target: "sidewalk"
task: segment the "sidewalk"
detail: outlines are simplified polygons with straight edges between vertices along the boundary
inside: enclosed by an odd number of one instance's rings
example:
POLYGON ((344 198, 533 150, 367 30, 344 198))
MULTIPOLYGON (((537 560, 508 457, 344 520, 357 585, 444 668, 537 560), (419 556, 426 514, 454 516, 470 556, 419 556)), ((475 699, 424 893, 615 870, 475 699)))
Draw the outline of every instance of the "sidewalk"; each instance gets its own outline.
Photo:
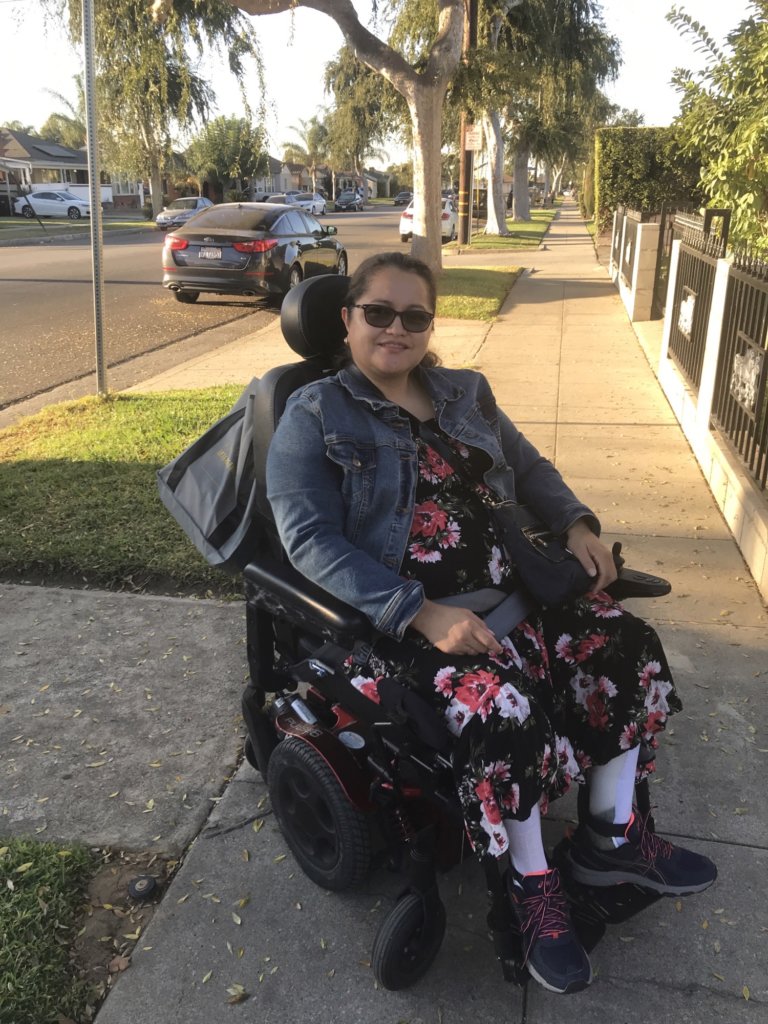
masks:
MULTIPOLYGON (((661 632, 686 708, 663 737, 653 793, 659 829, 716 859, 721 877, 710 891, 685 901, 663 900, 623 925, 611 927, 592 957, 598 978, 589 990, 564 1000, 531 983, 525 991, 503 983, 485 929, 485 897, 481 873, 471 860, 440 879, 449 922, 444 944, 428 975, 413 988, 395 994, 375 989, 369 961, 375 929, 399 888, 398 878, 379 871, 354 893, 328 894, 311 884, 294 864, 273 821, 261 777, 244 764, 207 813, 237 752, 238 690, 244 677, 243 606, 18 587, 0 588, 15 645, 0 654, 4 703, 36 701, 31 718, 0 714, 0 747, 15 750, 0 804, 4 831, 30 832, 34 816, 55 822, 46 836, 81 835, 105 845, 124 816, 123 842, 164 850, 197 837, 122 975, 97 1016, 97 1024, 208 1024, 223 1016, 252 1024, 464 1024, 478 1020, 554 1024, 578 1015, 582 1024, 667 1022, 710 1024, 765 1021, 768 1010, 766 871, 768 867, 768 796, 761 782, 768 760, 768 713, 763 696, 768 675, 768 616, 720 514, 573 205, 558 215, 541 250, 516 256, 528 266, 493 325, 438 322, 438 350, 447 365, 475 366, 490 378, 500 404, 601 517, 606 540, 622 539, 629 564, 671 578, 672 596, 634 604, 661 632), (124 786, 135 806, 113 812, 109 794, 124 786), (228 1007, 228 987, 238 983, 249 995, 243 1003, 228 1007), (83 706, 93 731, 68 740, 73 728, 84 729, 83 706), (39 693, 42 680, 55 677, 59 686, 39 693), (82 754, 81 738, 94 749, 82 754)), ((147 390, 194 387, 227 380, 244 382, 292 356, 274 325, 140 385, 147 390)), ((554 844, 575 808, 571 799, 553 805, 544 836, 554 844)), ((491 253, 450 257, 492 264, 491 253)))

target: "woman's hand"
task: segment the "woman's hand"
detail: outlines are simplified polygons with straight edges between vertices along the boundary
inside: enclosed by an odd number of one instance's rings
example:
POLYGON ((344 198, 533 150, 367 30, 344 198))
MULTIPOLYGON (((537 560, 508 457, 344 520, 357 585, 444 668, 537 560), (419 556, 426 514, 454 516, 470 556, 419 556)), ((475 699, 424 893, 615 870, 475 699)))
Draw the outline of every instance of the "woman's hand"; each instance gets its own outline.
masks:
POLYGON ((432 645, 444 653, 462 655, 498 653, 502 652, 502 647, 482 620, 470 610, 456 606, 444 605, 426 600, 417 614, 409 624, 429 640, 432 645))
POLYGON ((570 527, 567 533, 567 547, 574 554, 590 577, 594 577, 594 584, 588 592, 594 593, 603 589, 617 579, 617 570, 611 553, 590 528, 585 519, 580 519, 570 527))

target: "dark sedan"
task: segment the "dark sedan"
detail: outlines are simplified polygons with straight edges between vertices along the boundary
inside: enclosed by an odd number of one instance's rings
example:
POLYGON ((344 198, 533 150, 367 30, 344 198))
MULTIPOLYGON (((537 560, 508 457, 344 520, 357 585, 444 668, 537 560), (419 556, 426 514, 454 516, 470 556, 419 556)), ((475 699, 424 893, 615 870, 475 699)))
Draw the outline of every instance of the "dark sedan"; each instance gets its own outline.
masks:
POLYGON ((410 191, 401 191, 394 197, 393 204, 394 206, 403 205, 407 206, 411 201, 413 197, 413 193, 410 191))
POLYGON ((163 286, 170 289, 179 302, 194 303, 202 292, 247 296, 283 295, 307 277, 319 274, 347 275, 348 261, 345 249, 335 237, 337 228, 323 225, 307 212, 295 207, 263 203, 232 203, 218 205, 201 212, 187 225, 167 235, 163 251, 163 286))

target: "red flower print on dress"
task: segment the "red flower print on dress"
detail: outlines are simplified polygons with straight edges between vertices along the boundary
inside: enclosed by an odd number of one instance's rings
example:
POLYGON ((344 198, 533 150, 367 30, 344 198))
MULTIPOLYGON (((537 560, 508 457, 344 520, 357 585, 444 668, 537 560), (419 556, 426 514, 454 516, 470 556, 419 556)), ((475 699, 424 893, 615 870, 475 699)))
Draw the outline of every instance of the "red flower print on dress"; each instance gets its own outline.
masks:
POLYGON ((492 824, 497 825, 501 823, 502 819, 501 812, 495 797, 492 784, 490 780, 486 778, 476 785, 475 792, 482 804, 484 813, 488 821, 492 824))
POLYGON ((475 672, 466 673, 461 679, 455 690, 455 700, 466 707, 470 714, 479 713, 484 722, 492 708, 494 699, 499 692, 499 676, 484 670, 480 669, 475 672))
POLYGON ((427 445, 425 445, 426 464, 423 459, 419 459, 419 469, 421 477, 431 483, 437 483, 442 480, 447 478, 453 474, 453 470, 434 449, 427 445))
POLYGON ((510 786, 506 787, 502 797, 502 805, 504 810, 513 814, 518 810, 520 801, 520 788, 518 783, 514 783, 510 786))
POLYGON ((630 750, 637 745, 638 739, 638 727, 636 723, 628 723, 623 730, 619 740, 619 746, 624 751, 630 750))
POLYGON ((555 647, 556 654, 558 658, 564 660, 569 663, 573 663, 574 659, 572 648, 571 646, 573 637, 569 634, 565 633, 560 636, 556 642, 555 647))
POLYGON ((527 698, 510 683, 505 683, 500 688, 493 702, 502 718, 513 718, 522 724, 530 715, 530 704, 527 698))
POLYGON ((436 550, 431 550, 419 543, 414 543, 409 546, 409 552, 416 561, 423 563, 432 563, 442 561, 442 554, 436 550))
POLYGON ((483 774, 486 779, 496 779, 501 781, 505 781, 509 779, 511 774, 511 767, 507 762, 499 760, 490 763, 484 767, 483 774))
POLYGON ((438 536, 438 543, 441 548, 451 548, 455 547, 459 544, 461 537, 460 526, 452 519, 447 522, 445 530, 438 536))
POLYGON ((660 712, 668 713, 669 709, 669 705, 666 698, 672 687, 671 682, 656 679, 652 681, 648 687, 648 692, 645 699, 645 706, 648 711, 654 710, 660 712))
POLYGON ((590 605, 591 611, 599 618, 614 618, 621 617, 624 613, 622 606, 602 590, 596 594, 591 596, 590 605))
POLYGON ((596 690, 588 694, 585 705, 588 712, 588 721, 590 726, 601 731, 607 731, 609 724, 609 717, 606 708, 606 703, 603 694, 596 690))
POLYGON ((367 697, 376 703, 380 703, 380 698, 377 686, 378 682, 382 677, 371 678, 359 675, 354 677, 350 680, 353 686, 367 697))
POLYGON ((412 536, 434 537, 438 531, 445 530, 448 520, 447 513, 433 501, 427 501, 415 506, 411 531, 412 536))
POLYGON ((446 697, 451 697, 453 694, 452 678, 456 670, 454 666, 445 666, 438 671, 433 680, 433 685, 436 691, 446 697))
POLYGON ((653 711, 648 716, 646 720, 643 724, 643 738, 646 739, 653 737, 654 733, 661 731, 664 727, 666 720, 666 713, 659 711, 653 711))
POLYGON ((573 656, 574 663, 579 664, 587 660, 595 651, 600 649, 606 645, 608 638, 605 634, 593 634, 579 641, 578 649, 573 656))
POLYGON ((578 763, 570 740, 566 737, 556 736, 556 742, 558 765, 559 773, 569 788, 574 778, 581 778, 582 774, 578 763))
POLYGON ((661 664, 657 661, 649 661, 641 668, 639 675, 640 682, 643 687, 648 688, 654 677, 660 674, 661 670, 661 664))

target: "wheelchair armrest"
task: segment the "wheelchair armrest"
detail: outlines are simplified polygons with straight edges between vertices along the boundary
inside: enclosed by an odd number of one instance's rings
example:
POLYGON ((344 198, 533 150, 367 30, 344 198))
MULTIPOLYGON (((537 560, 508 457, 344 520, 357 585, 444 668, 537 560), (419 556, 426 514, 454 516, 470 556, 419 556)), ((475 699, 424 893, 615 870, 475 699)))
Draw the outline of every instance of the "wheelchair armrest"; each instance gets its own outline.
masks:
POLYGON ((311 633, 330 637, 337 643, 351 648, 355 642, 373 635, 373 625, 361 612, 338 599, 307 579, 292 566, 265 555, 247 565, 244 572, 247 601, 272 615, 283 619, 311 633))

